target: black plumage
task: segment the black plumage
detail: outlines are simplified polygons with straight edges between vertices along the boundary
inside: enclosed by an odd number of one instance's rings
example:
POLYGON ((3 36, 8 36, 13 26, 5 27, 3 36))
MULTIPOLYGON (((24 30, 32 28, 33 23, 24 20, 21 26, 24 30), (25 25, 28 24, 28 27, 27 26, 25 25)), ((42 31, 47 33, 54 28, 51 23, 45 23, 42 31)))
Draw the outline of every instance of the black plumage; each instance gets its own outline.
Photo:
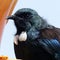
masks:
POLYGON ((25 41, 19 41, 18 39, 18 45, 14 44, 14 48, 16 57, 17 59, 30 60, 59 60, 60 56, 59 57, 60 53, 60 50, 59 52, 60 48, 60 40, 59 42, 60 38, 60 29, 53 26, 47 23, 47 21, 41 17, 39 15, 36 11, 29 8, 21 8, 23 9, 19 9, 14 15, 8 17, 7 19, 11 19, 14 20, 14 21, 17 31, 15 35, 21 35, 19 34, 23 31, 26 31, 27 33, 27 40, 25 41))

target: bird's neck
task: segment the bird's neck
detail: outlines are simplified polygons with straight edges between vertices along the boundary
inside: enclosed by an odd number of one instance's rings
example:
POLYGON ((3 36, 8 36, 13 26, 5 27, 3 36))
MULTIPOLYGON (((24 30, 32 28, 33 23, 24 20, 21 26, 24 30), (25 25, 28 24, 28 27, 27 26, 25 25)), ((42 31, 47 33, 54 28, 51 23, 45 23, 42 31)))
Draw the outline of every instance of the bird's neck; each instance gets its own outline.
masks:
POLYGON ((27 33, 28 39, 31 40, 36 40, 34 39, 38 38, 40 32, 36 29, 34 28, 36 27, 31 27, 29 31, 27 33))

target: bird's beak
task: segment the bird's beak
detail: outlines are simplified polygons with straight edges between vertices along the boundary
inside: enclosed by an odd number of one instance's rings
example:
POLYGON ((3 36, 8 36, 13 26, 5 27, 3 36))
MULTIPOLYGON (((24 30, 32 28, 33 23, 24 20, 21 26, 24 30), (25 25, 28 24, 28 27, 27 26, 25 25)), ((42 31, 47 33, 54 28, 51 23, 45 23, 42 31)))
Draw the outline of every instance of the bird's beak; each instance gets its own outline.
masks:
POLYGON ((14 20, 15 19, 13 15, 6 17, 6 23, 8 23, 8 20, 14 20))
POLYGON ((14 20, 14 16, 12 15, 13 16, 9 16, 8 15, 7 20, 12 19, 14 20))
POLYGON ((18 18, 16 16, 12 15, 10 16, 9 17, 8 15, 7 20, 16 20, 18 18))
POLYGON ((8 16, 7 19, 8 21, 10 19, 15 21, 18 20, 23 20, 23 18, 21 18, 15 15, 10 15, 12 16, 8 16))

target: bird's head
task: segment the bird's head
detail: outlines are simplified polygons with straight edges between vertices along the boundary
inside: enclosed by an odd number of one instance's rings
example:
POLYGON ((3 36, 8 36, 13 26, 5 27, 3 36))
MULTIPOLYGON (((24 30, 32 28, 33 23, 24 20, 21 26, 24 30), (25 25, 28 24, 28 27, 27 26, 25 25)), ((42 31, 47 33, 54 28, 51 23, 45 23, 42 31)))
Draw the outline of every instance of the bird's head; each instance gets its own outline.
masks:
MULTIPOLYGON (((24 31, 29 31, 30 36, 32 36, 31 32, 33 32, 33 34, 35 34, 37 30, 40 30, 40 29, 46 28, 48 24, 47 23, 43 18, 39 16, 39 14, 34 10, 29 8, 23 8, 18 10, 15 14, 7 17, 7 20, 11 19, 10 20, 14 20, 14 22, 17 29, 17 32, 16 35, 20 35, 22 31, 24 32, 24 31), (35 31, 34 33, 33 30, 35 31), (36 29, 37 29, 37 30, 36 29), (30 30, 30 31, 29 30, 30 30)), ((34 35, 35 36, 35 35, 34 35)), ((35 37, 34 37, 35 38, 35 37)))
POLYGON ((13 15, 7 17, 8 20, 14 20, 15 25, 17 29, 17 30, 21 31, 25 31, 30 29, 32 26, 37 25, 38 21, 40 24, 39 20, 40 22, 39 17, 39 16, 37 12, 36 11, 29 8, 23 8, 21 9, 20 9, 13 15))

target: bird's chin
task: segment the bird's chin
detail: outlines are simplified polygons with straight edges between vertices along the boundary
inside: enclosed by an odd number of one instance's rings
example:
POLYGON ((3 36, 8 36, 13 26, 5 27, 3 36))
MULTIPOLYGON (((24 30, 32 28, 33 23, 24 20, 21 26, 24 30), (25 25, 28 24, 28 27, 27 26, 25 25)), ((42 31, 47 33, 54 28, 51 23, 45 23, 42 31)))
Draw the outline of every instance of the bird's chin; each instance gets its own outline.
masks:
POLYGON ((23 33, 22 31, 20 35, 15 35, 14 40, 14 44, 18 45, 18 39, 20 42, 28 40, 27 39, 27 33, 23 31, 23 33))

